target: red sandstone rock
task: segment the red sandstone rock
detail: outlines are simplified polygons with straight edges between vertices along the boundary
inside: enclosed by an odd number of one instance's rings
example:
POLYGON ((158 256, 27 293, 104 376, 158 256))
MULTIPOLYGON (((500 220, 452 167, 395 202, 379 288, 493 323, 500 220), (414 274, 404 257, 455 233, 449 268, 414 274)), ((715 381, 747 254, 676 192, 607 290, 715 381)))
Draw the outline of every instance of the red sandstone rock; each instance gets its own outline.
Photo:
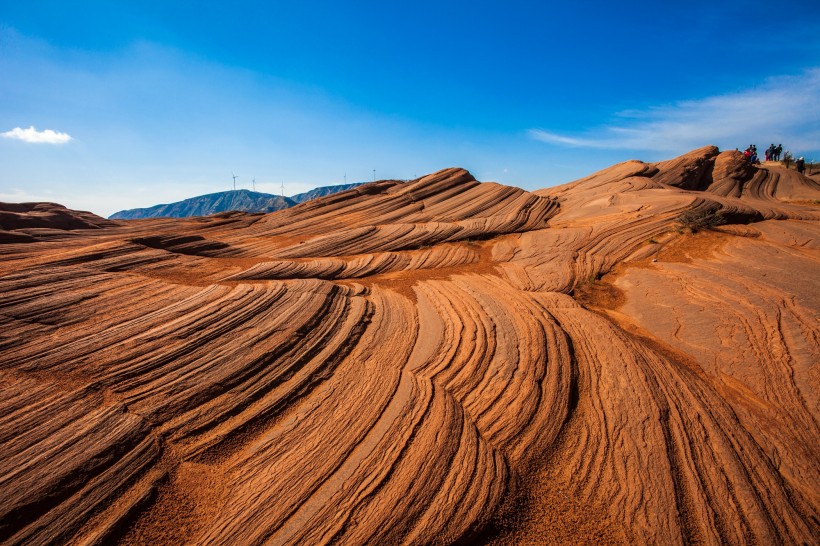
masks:
POLYGON ((412 182, 380 181, 268 215, 222 214, 214 217, 111 222, 51 205, 3 205, 0 256, 0 538, 4 544, 269 544, 628 543, 814 543, 820 535, 820 429, 818 298, 819 183, 790 170, 746 166, 733 154, 708 147, 662 163, 625 162, 573 183, 532 193, 491 183, 479 183, 463 169, 447 169, 412 182), (722 215, 730 224, 691 235, 677 218, 689 209, 722 215))

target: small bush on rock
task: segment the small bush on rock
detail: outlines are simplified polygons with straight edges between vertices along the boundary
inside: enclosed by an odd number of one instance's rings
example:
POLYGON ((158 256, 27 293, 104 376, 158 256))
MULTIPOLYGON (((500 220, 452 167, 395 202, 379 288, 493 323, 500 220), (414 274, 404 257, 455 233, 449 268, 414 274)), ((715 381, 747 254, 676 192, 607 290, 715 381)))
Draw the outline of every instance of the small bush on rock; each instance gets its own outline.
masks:
POLYGON ((693 233, 703 230, 712 229, 717 226, 722 225, 727 223, 725 218, 721 213, 707 210, 690 209, 679 215, 677 220, 684 228, 688 228, 693 233))

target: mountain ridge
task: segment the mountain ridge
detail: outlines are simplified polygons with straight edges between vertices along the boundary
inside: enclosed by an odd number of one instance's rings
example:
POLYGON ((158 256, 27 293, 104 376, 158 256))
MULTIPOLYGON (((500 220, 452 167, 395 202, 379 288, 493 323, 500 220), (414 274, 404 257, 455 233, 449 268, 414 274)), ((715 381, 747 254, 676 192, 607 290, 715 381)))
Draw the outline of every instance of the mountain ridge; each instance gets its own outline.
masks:
POLYGON ((236 211, 254 213, 267 213, 288 208, 309 200, 354 188, 364 183, 346 184, 320 187, 289 197, 243 189, 200 195, 175 202, 166 204, 160 204, 149 207, 121 210, 108 217, 109 220, 128 219, 158 218, 162 217, 177 218, 196 216, 206 216, 229 211, 236 211))

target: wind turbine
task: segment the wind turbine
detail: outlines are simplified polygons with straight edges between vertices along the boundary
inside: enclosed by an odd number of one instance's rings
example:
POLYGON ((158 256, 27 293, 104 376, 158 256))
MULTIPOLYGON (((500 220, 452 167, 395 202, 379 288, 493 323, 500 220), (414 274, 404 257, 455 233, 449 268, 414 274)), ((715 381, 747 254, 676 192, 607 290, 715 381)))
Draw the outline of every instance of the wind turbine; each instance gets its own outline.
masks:
POLYGON ((232 173, 233 183, 233 190, 236 190, 236 186, 235 183, 238 176, 232 173))
POLYGON ((253 189, 254 193, 256 191, 255 188, 255 176, 252 180, 253 185, 253 189))

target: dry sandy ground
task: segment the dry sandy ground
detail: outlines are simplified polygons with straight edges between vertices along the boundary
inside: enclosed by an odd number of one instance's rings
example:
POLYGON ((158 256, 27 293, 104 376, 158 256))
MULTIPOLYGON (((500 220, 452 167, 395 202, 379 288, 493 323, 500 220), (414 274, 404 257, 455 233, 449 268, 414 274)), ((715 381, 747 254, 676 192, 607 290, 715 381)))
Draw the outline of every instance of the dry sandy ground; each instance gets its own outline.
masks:
POLYGON ((533 192, 475 180, 466 170, 448 169, 411 182, 381 181, 268 215, 228 213, 206 218, 108 221, 52 205, 0 205, 0 542, 4 544, 795 544, 820 542, 820 352, 818 348, 820 188, 816 180, 776 166, 751 167, 736 153, 707 147, 659 164, 628 161, 564 186, 533 192), (700 229, 717 215, 724 224, 700 229))

